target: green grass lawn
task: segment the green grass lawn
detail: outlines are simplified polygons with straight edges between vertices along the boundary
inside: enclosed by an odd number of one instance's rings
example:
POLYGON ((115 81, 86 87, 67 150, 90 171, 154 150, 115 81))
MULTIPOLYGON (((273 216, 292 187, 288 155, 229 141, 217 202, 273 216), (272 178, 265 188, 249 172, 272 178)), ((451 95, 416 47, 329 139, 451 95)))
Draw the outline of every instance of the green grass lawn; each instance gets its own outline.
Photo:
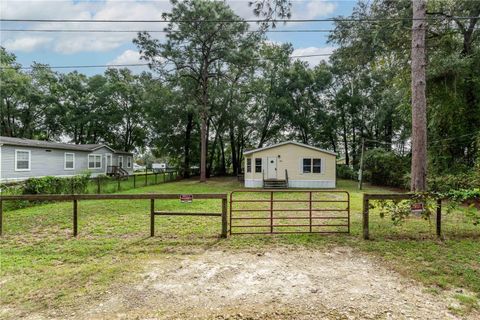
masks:
MULTIPOLYGON (((463 288, 480 298, 480 227, 475 227, 459 212, 445 215, 443 224, 445 241, 436 240, 434 222, 412 217, 399 226, 394 226, 388 217, 381 219, 373 210, 370 220, 371 241, 361 240, 361 205, 362 194, 356 190, 356 182, 339 180, 338 189, 348 190, 351 195, 351 234, 321 235, 317 234, 285 235, 237 235, 224 240, 219 238, 221 226, 219 217, 156 217, 156 237, 149 238, 149 200, 79 201, 79 238, 72 238, 72 203, 53 203, 4 212, 4 235, 0 240, 0 289, 0 299, 4 307, 21 309, 26 312, 70 306, 83 299, 90 299, 103 295, 118 283, 136 280, 144 262, 152 258, 158 259, 167 254, 196 252, 215 247, 227 250, 265 248, 277 246, 300 246, 327 249, 331 246, 348 246, 376 257, 388 267, 406 276, 420 281, 430 287, 433 292, 445 289, 463 288)), ((134 189, 122 193, 225 193, 242 187, 236 180, 219 178, 204 184, 189 180, 134 189)), ((176 200, 156 201, 156 209, 167 211, 221 211, 221 200, 195 200, 190 204, 183 204, 176 200)), ((457 299, 465 305, 476 306, 471 297, 459 294, 457 299)), ((393 192, 393 191, 366 185, 365 192, 393 192)))

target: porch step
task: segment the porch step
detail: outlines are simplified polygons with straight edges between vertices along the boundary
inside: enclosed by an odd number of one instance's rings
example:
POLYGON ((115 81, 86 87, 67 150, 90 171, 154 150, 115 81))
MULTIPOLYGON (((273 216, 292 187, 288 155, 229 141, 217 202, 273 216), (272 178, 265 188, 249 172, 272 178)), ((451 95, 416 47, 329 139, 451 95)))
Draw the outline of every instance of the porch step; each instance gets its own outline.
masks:
POLYGON ((264 180, 263 183, 263 188, 274 189, 279 189, 288 188, 288 185, 286 180, 264 180))

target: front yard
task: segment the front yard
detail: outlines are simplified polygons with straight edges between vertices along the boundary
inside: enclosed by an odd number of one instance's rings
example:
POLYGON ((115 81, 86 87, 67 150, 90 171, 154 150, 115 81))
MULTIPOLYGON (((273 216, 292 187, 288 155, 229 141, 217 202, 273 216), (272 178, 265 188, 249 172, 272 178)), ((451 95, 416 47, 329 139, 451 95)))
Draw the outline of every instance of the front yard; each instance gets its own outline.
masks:
MULTIPOLYGON (((79 235, 77 239, 71 238, 71 203, 54 203, 6 212, 4 218, 4 235, 0 240, 1 258, 1 302, 0 317, 13 318, 30 314, 42 314, 48 317, 69 317, 68 310, 78 310, 110 295, 116 288, 141 280, 143 270, 153 262, 159 263, 180 255, 196 255, 209 250, 222 251, 230 260, 237 253, 283 250, 322 252, 349 250, 371 259, 377 264, 424 285, 429 294, 441 295, 448 291, 458 301, 449 307, 456 314, 471 314, 477 312, 480 295, 480 228, 473 226, 459 211, 445 216, 443 226, 445 241, 438 241, 435 236, 435 223, 412 217, 400 226, 394 226, 388 217, 382 219, 372 212, 370 230, 373 241, 361 240, 361 193, 356 190, 356 183, 349 181, 339 181, 338 188, 351 192, 351 235, 283 235, 233 236, 225 240, 219 239, 220 218, 174 217, 156 217, 156 237, 149 238, 149 200, 79 201, 79 235)), ((241 187, 234 179, 218 178, 203 184, 190 180, 138 188, 127 192, 132 193, 156 192, 161 193, 225 193, 241 187)), ((156 201, 157 210, 220 211, 220 201, 208 200, 195 200, 190 204, 181 204, 178 200, 156 201)), ((367 186, 365 192, 388 192, 389 190, 367 186)), ((352 268, 351 273, 360 271, 352 268)))

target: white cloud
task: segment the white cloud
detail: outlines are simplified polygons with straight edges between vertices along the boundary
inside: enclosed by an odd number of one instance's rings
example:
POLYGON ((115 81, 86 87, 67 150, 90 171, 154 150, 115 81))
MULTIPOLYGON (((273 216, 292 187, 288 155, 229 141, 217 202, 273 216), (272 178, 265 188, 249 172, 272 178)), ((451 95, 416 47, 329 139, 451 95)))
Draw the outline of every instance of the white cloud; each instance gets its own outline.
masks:
POLYGON ((47 37, 22 37, 20 38, 12 39, 8 39, 4 44, 5 48, 10 51, 15 51, 30 52, 34 50, 38 49, 52 41, 52 39, 47 37))
POLYGON ((138 51, 130 50, 126 50, 120 55, 116 58, 109 62, 108 65, 128 64, 132 64, 145 63, 145 61, 141 61, 140 58, 140 54, 138 51))
MULTIPOLYGON (((123 1, 107 0, 102 2, 96 1, 87 2, 61 1, 1 1, 2 18, 29 19, 115 19, 120 20, 125 19, 136 20, 147 19, 156 20, 161 19, 162 13, 169 10, 171 6, 169 1, 157 1, 153 2, 143 1, 123 1)), ((119 47, 126 44, 131 44, 136 33, 48 33, 51 39, 48 43, 44 40, 37 41, 36 47, 66 54, 82 52, 105 52, 119 47)), ((165 23, 154 24, 150 23, 73 23, 35 22, 31 23, 17 24, 2 23, 2 27, 34 29, 101 29, 130 30, 163 29, 165 23)), ((4 32, 2 36, 2 45, 10 45, 11 50, 17 50, 22 47, 17 40, 22 39, 22 33, 4 32)), ((34 39, 44 39, 42 32, 28 38, 34 39)), ((154 36, 162 36, 160 33, 154 36)))
POLYGON ((310 1, 301 6, 297 9, 296 5, 292 9, 293 12, 292 17, 294 19, 310 19, 330 16, 335 11, 337 7, 335 3, 323 1, 310 1))
POLYGON ((309 47, 305 48, 298 48, 293 51, 292 56, 311 56, 307 57, 295 58, 295 59, 308 62, 311 67, 318 65, 322 61, 328 61, 329 57, 324 55, 332 53, 335 49, 335 47, 309 47), (321 56, 314 56, 316 55, 323 55, 321 56))
MULTIPOLYGON (((130 1, 126 0, 118 1, 114 0, 96 1, 51 1, 0 1, 0 8, 3 18, 30 19, 105 19, 156 20, 161 19, 162 13, 170 11, 171 5, 169 1, 130 1)), ((37 49, 48 50, 64 54, 71 54, 81 52, 106 52, 132 43, 136 33, 31 33, 3 32, 0 44, 13 51, 32 51, 37 49)), ((167 23, 54 23, 50 22, 14 23, 2 23, 2 27, 7 28, 46 29, 93 29, 160 30, 165 27, 167 23)), ((336 10, 336 4, 332 1, 307 0, 309 1, 292 1, 292 19, 310 19, 329 16, 336 10)), ((246 19, 255 19, 252 8, 248 4, 249 0, 227 0, 227 2, 238 15, 246 19)), ((294 26, 294 22, 286 25, 279 25, 278 28, 294 26)), ((165 35, 161 33, 151 34, 160 39, 165 35)), ((257 29, 256 23, 251 23, 251 29, 257 29)))

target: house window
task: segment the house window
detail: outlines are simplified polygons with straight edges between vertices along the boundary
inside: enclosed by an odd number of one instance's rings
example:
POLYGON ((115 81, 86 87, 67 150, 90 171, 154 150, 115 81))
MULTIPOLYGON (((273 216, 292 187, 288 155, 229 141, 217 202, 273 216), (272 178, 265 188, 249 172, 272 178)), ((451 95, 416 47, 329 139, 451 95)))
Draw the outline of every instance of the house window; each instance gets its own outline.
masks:
POLYGON ((64 169, 67 170, 74 170, 75 164, 74 165, 75 159, 75 154, 73 153, 65 153, 64 156, 64 169))
POLYGON ((303 158, 303 173, 321 173, 321 159, 317 158, 303 158))
POLYGON ((247 173, 250 173, 251 171, 252 162, 251 164, 252 160, 251 162, 252 159, 251 158, 247 158, 246 160, 247 162, 246 169, 247 173))
POLYGON ((30 171, 31 169, 31 151, 29 150, 15 150, 15 171, 30 171))
POLYGON ((262 159, 260 158, 255 158, 255 172, 257 173, 261 173, 262 171, 262 159))
POLYGON ((127 157, 127 168, 131 168, 132 162, 132 157, 127 157))
POLYGON ((123 166, 123 156, 119 156, 118 159, 118 165, 121 169, 123 166))
POLYGON ((88 155, 88 168, 91 169, 101 169, 102 165, 102 155, 96 154, 90 154, 92 155, 88 155))
POLYGON ((312 171, 311 167, 312 163, 312 159, 308 158, 304 158, 303 161, 303 173, 311 173, 312 171))
POLYGON ((316 158, 312 159, 313 161, 313 173, 321 173, 321 159, 314 159, 316 158))

